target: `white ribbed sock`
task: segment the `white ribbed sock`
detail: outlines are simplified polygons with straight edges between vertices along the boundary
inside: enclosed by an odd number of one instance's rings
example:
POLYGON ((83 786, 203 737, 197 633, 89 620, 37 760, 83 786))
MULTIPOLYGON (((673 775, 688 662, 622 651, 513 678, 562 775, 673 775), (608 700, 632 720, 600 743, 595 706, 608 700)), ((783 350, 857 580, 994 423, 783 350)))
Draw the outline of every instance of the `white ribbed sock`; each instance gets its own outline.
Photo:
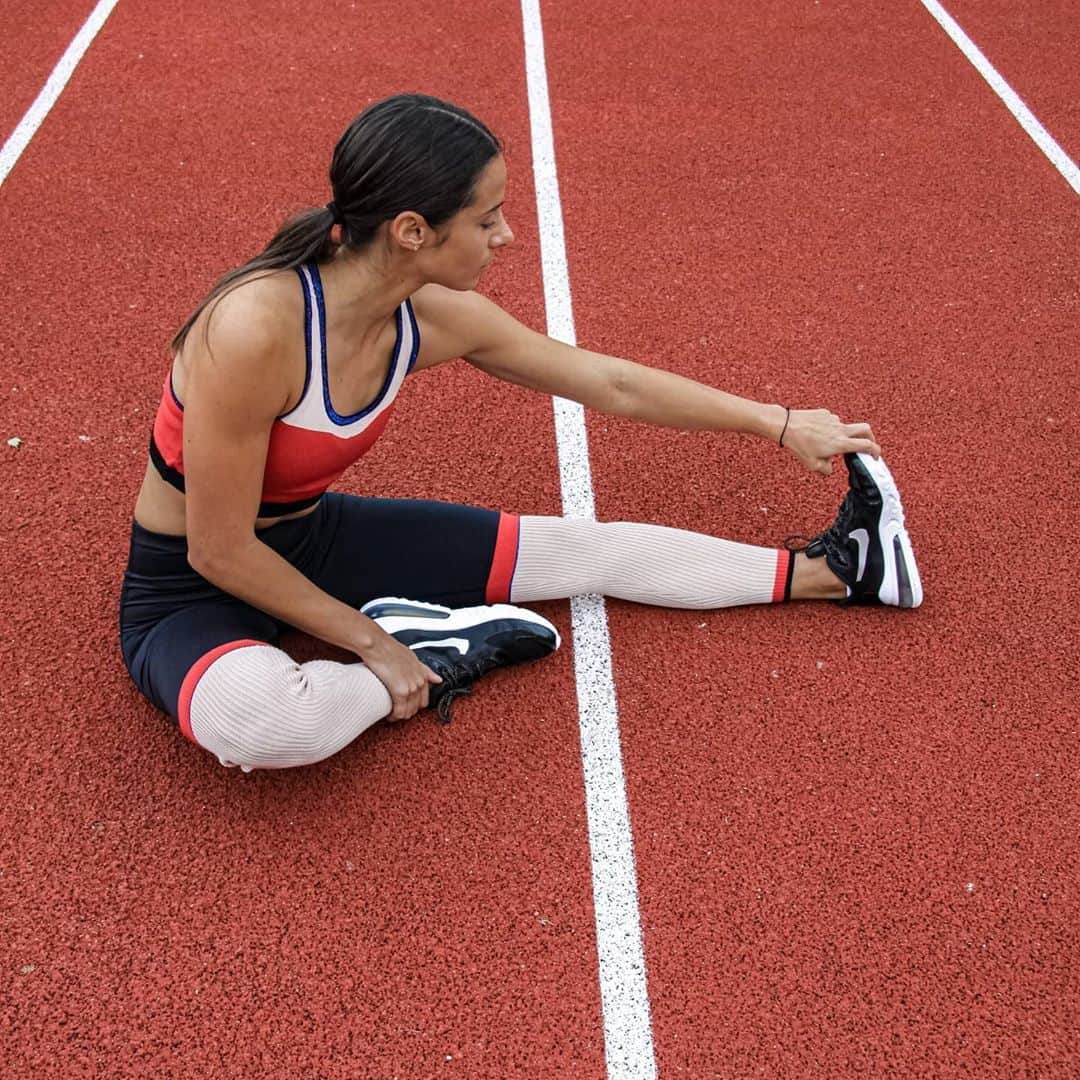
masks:
POLYGON ((592 593, 659 606, 700 609, 773 602, 779 558, 788 554, 662 526, 623 522, 599 523, 592 520, 521 516, 518 557, 510 597, 515 604, 592 593))
POLYGON ((254 768, 285 768, 313 763, 331 756, 392 711, 390 692, 362 662, 348 664, 319 660, 298 664, 281 650, 265 644, 235 648, 216 659, 202 675, 190 700, 190 726, 195 740, 227 766, 241 765, 247 772, 254 768))

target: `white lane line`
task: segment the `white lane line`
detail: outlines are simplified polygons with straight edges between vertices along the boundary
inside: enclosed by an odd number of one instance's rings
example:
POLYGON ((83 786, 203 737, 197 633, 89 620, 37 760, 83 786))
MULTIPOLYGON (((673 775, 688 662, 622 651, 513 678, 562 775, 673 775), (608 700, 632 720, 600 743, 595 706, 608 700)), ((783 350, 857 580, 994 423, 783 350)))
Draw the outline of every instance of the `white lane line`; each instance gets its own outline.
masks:
POLYGON ((53 70, 45 85, 16 128, 0 150, 0 186, 2 184, 57 100, 84 54, 119 0, 100 0, 53 70))
POLYGON ((1077 194, 1080 194, 1080 170, 1031 112, 1022 100, 1010 87, 977 47, 937 0, 920 0, 930 13, 1004 103, 1011 113, 1077 194))
MULTIPOLYGON (((572 628, 591 862, 607 1074, 613 1080, 654 1080, 656 1071, 632 837, 625 788, 607 618, 602 596, 590 596, 571 599, 572 628)), ((539 0, 522 0, 528 93, 548 335, 569 344, 576 345, 547 83, 539 0)), ((555 397, 554 410, 564 514, 569 517, 596 518, 583 407, 577 403, 555 397)))

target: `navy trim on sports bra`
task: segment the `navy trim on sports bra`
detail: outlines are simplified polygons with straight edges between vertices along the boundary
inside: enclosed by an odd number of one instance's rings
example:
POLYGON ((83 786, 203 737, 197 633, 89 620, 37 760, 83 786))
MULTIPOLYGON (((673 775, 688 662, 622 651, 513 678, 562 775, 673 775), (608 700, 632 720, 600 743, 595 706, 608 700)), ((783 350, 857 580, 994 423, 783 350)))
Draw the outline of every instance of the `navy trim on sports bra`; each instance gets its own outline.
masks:
MULTIPOLYGON (((396 338, 391 360, 384 383, 373 401, 359 411, 349 416, 343 416, 336 412, 330 399, 326 338, 326 328, 325 307, 320 274, 315 263, 311 263, 308 267, 311 272, 318 310, 320 335, 324 406, 328 417, 336 426, 345 426, 359 420, 373 411, 382 403, 388 392, 398 368, 402 341, 403 323, 400 305, 395 313, 396 338)), ((310 350, 311 331, 309 320, 308 325, 308 347, 310 350)))
POLYGON ((302 392, 295 405, 284 413, 278 415, 276 419, 280 420, 292 414, 305 400, 311 379, 312 367, 311 342, 311 309, 307 282, 304 276, 302 267, 297 267, 296 272, 300 280, 303 295, 305 319, 305 355, 306 359, 305 376, 302 392))
POLYGON ((420 342, 420 337, 418 327, 411 300, 407 298, 405 302, 406 309, 409 317, 412 330, 412 349, 406 372, 407 376, 411 372, 416 362, 419 350, 420 342))

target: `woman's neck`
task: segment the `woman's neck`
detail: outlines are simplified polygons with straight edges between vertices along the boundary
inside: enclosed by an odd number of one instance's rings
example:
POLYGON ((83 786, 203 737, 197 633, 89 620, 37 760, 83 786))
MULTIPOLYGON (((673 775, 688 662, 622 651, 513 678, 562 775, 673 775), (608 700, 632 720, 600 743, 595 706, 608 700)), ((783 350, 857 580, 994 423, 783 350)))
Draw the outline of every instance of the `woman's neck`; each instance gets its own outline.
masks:
POLYGON ((424 284, 408 269, 403 260, 396 260, 381 253, 358 253, 341 246, 329 261, 319 266, 327 309, 327 321, 350 328, 350 336, 358 335, 361 339, 369 334, 377 334, 405 300, 424 284))

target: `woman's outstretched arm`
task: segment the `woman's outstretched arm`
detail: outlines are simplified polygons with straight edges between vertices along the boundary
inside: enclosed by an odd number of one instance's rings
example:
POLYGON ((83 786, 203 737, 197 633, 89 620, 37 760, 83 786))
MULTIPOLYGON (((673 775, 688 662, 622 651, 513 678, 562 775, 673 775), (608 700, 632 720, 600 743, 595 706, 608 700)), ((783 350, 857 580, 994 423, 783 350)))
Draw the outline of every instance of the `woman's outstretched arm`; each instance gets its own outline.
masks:
POLYGON ((868 423, 845 424, 827 409, 788 411, 783 405, 763 403, 734 395, 661 369, 567 345, 529 329, 484 296, 428 286, 417 299, 426 319, 436 326, 442 355, 463 355, 471 364, 502 380, 575 401, 604 412, 683 430, 733 431, 757 435, 774 442, 780 442, 810 469, 829 474, 833 457, 844 452, 867 452, 879 457, 880 450, 868 423))

